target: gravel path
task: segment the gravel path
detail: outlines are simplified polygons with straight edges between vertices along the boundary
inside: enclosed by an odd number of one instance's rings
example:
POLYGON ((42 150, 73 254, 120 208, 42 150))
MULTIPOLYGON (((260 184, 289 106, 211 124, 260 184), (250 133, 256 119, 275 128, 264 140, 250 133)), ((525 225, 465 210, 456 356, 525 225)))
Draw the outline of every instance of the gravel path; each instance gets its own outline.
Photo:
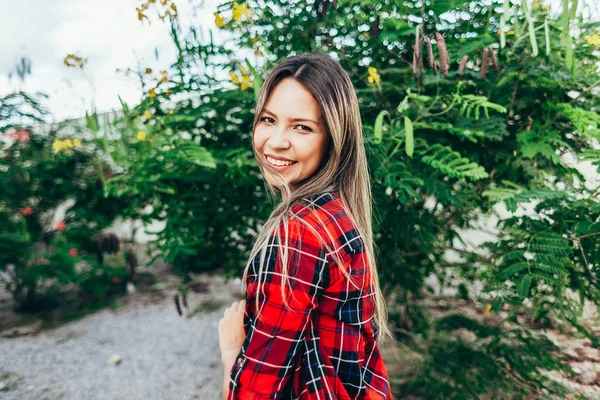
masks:
POLYGON ((0 380, 5 387, 0 392, 0 400, 31 400, 80 399, 90 400, 145 399, 219 399, 221 391, 222 368, 218 351, 217 323, 227 305, 239 297, 239 281, 226 282, 221 276, 199 276, 210 285, 205 293, 190 293, 188 300, 191 307, 188 315, 179 316, 172 301, 173 285, 178 278, 170 279, 170 283, 162 283, 164 296, 152 296, 137 292, 127 298, 123 307, 117 310, 106 309, 55 329, 41 331, 32 335, 12 338, 0 338, 0 380), (122 360, 116 365, 110 365, 109 360, 116 355, 122 360))
MULTIPOLYGON (((157 261, 151 268, 140 268, 137 292, 118 299, 122 306, 116 310, 109 308, 53 329, 40 329, 40 320, 31 324, 31 318, 9 312, 10 296, 0 290, 0 391, 0 400, 153 400, 220 399, 223 374, 218 348, 217 324, 225 308, 240 297, 240 279, 227 281, 219 274, 195 274, 188 299, 189 308, 181 317, 176 310, 172 299, 180 279, 171 274, 167 266, 157 261), (11 329, 10 317, 30 325, 11 329), (111 363, 116 357, 119 362, 111 363)), ((551 332, 545 332, 570 356, 569 364, 576 369, 578 376, 569 379, 556 372, 548 374, 577 393, 592 399, 600 399, 600 349, 593 349, 589 340, 551 332)), ((396 373, 407 362, 393 345, 382 347, 389 371, 396 373)), ((461 310, 468 315, 481 313, 471 306, 453 305, 452 310, 461 310)), ((455 301, 451 299, 430 299, 430 311, 439 308, 439 304, 455 301)), ((595 322, 595 332, 600 333, 600 322, 595 311, 585 318, 595 322)))

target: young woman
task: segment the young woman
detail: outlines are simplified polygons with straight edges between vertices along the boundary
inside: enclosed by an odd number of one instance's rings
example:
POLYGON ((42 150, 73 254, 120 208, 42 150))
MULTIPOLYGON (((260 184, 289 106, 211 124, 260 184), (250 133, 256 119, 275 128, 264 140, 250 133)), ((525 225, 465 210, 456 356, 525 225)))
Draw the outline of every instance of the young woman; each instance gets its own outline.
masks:
POLYGON ((388 374, 378 347, 379 339, 388 335, 385 306, 377 279, 371 223, 371 192, 358 100, 350 78, 338 62, 325 54, 310 53, 287 58, 274 69, 265 81, 258 99, 253 127, 252 147, 271 194, 281 193, 281 200, 258 234, 243 276, 245 299, 227 308, 218 328, 224 371, 223 395, 225 399, 391 399, 388 374))

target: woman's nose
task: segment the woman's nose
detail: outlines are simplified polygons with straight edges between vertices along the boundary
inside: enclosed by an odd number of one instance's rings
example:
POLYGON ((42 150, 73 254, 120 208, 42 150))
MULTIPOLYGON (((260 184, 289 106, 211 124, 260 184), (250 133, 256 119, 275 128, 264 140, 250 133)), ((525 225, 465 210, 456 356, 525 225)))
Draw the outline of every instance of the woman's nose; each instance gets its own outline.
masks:
POLYGON ((272 134, 269 138, 268 143, 271 148, 275 148, 284 149, 290 146, 287 129, 283 126, 272 130, 272 134))

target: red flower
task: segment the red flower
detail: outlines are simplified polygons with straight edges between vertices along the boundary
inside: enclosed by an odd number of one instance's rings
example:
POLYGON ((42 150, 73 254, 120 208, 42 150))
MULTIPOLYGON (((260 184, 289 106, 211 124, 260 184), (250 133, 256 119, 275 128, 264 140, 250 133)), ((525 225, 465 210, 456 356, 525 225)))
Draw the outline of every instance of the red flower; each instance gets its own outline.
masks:
POLYGON ((32 207, 28 206, 29 207, 19 209, 19 211, 22 215, 27 216, 32 215, 34 213, 34 209, 33 211, 32 207))
POLYGON ((61 231, 65 229, 65 225, 64 221, 59 221, 56 226, 56 230, 59 231, 61 231))
POLYGON ((69 255, 73 256, 71 257, 76 257, 78 254, 78 252, 76 248, 71 248, 69 251, 69 255))
POLYGON ((112 278, 112 282, 115 284, 119 282, 119 278, 115 276, 115 277, 112 278))
POLYGON ((14 133, 10 133, 8 136, 20 142, 25 142, 29 140, 30 135, 28 131, 22 130, 14 133))

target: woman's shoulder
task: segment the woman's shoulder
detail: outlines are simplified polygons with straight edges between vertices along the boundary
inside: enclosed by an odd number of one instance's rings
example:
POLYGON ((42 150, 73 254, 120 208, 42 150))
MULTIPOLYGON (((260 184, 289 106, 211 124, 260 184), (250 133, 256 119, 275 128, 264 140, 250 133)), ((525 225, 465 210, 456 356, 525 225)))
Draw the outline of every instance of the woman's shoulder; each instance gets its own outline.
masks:
POLYGON ((330 246, 335 250, 342 246, 347 254, 353 254, 357 252, 362 252, 362 242, 359 234, 338 191, 337 190, 317 193, 303 198, 301 202, 297 203, 292 210, 295 218, 312 228, 313 233, 318 233, 321 238, 330 246))

